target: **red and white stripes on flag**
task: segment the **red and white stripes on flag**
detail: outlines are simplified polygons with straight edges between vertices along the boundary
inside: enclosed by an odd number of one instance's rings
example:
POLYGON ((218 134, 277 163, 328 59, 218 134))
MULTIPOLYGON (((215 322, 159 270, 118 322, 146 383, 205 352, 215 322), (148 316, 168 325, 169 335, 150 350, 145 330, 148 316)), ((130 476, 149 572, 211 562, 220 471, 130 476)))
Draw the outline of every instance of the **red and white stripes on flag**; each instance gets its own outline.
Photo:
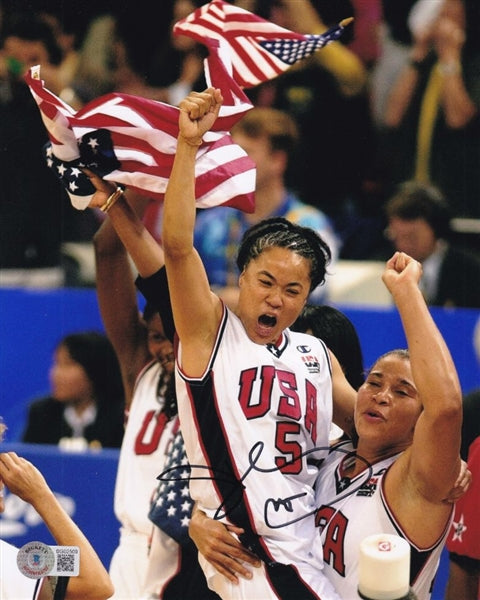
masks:
MULTIPOLYGON (((197 154, 195 173, 197 206, 204 208, 219 205, 227 205, 249 212, 254 210, 255 167, 244 151, 234 143, 228 132, 252 105, 241 88, 253 86, 275 77, 303 58, 340 36, 350 18, 320 35, 303 35, 287 30, 222 0, 213 0, 174 25, 174 32, 192 37, 208 47, 209 55, 205 62, 206 82, 221 90, 224 100, 220 113, 211 131, 207 132, 197 154)), ((178 130, 178 108, 156 101, 126 94, 108 94, 89 103, 77 112, 45 88, 41 80, 39 67, 34 67, 26 76, 26 80, 37 103, 50 140, 45 150, 46 162, 62 181, 74 206, 82 210, 87 207, 96 189, 80 168, 87 167, 104 178, 126 186, 157 200, 163 199, 175 155, 178 130)))
POLYGON ((211 0, 174 25, 174 34, 189 36, 204 45, 207 38, 222 40, 228 44, 231 57, 233 79, 243 88, 249 88, 271 79, 284 72, 296 62, 310 55, 330 42, 339 38, 347 24, 354 19, 348 18, 321 35, 305 35, 293 32, 270 22, 250 12, 222 0, 211 0))
MULTIPOLYGON (((80 168, 86 166, 106 179, 129 187, 157 200, 163 200, 176 149, 179 109, 161 102, 125 94, 108 94, 89 103, 77 112, 45 88, 41 80, 39 67, 33 67, 26 76, 26 81, 37 103, 50 140, 45 152, 47 162, 64 184, 73 205, 81 210, 87 207, 95 190, 80 168)), ((218 42, 211 41, 209 59, 212 85, 220 88, 224 97, 224 104, 214 127, 204 137, 204 141, 198 150, 195 170, 197 206, 204 208, 219 205, 233 206, 250 213, 254 210, 255 165, 238 145, 234 143, 228 131, 252 106, 244 94, 227 73, 224 64, 218 57, 218 42)))

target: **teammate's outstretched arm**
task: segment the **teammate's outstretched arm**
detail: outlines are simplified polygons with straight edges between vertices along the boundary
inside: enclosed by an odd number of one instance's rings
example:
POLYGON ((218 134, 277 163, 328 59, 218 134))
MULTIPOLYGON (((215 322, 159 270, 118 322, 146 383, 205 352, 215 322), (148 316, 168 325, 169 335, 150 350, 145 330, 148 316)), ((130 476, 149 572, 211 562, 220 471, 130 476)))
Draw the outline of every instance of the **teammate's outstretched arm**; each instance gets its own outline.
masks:
POLYGON ((68 583, 65 600, 83 600, 87 597, 91 600, 105 600, 113 594, 114 590, 108 574, 95 551, 83 533, 63 509, 41 473, 34 465, 14 452, 0 453, 0 478, 11 492, 30 504, 39 514, 58 545, 77 546, 80 551, 80 568, 78 577, 71 577, 68 583))

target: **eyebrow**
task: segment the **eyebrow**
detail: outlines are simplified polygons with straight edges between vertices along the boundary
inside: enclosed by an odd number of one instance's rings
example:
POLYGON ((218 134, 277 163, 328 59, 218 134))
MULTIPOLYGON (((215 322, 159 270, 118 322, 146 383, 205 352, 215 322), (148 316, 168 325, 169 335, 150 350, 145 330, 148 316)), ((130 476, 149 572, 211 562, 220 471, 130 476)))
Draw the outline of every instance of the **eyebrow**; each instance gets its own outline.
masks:
MULTIPOLYGON (((262 275, 267 277, 273 281, 277 281, 277 279, 269 272, 265 270, 259 270, 258 273, 259 276, 262 275)), ((303 284, 299 281, 293 281, 286 284, 285 287, 289 287, 294 286, 304 288, 303 284)))
MULTIPOLYGON (((401 385, 404 385, 410 388, 417 393, 417 390, 413 383, 412 383, 408 380, 405 379, 401 379, 397 382, 401 385)), ((379 378, 377 379, 382 379, 383 377, 383 373, 378 371, 372 371, 368 374, 370 375, 379 378)))

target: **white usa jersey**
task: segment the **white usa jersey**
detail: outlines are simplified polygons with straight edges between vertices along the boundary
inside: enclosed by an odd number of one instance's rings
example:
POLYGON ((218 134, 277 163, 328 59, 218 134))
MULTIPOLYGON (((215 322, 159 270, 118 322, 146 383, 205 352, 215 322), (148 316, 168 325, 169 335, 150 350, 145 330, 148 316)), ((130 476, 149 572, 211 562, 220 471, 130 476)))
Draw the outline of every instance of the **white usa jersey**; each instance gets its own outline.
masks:
POLYGON ((148 364, 138 376, 129 413, 121 448, 116 480, 114 502, 115 515, 123 527, 131 531, 151 535, 152 524, 148 517, 152 495, 158 484, 156 478, 162 471, 165 463, 167 446, 172 439, 176 419, 167 420, 166 416, 160 412, 163 405, 163 398, 157 396, 158 382, 163 367, 156 361, 148 364))
POLYGON ((48 585, 47 581, 43 578, 37 585, 37 580, 29 578, 20 572, 17 563, 18 548, 0 539, 0 596, 1 600, 36 600, 39 596, 41 590, 44 585, 48 585))
POLYGON ((357 600, 359 547, 362 540, 368 536, 381 533, 399 535, 409 542, 411 550, 410 584, 418 600, 428 600, 431 596, 434 579, 449 527, 449 522, 436 544, 428 548, 419 548, 409 540, 389 507, 383 491, 384 476, 399 454, 388 458, 366 468, 363 472, 351 479, 343 475, 345 466, 354 456, 354 450, 351 442, 343 442, 333 446, 328 457, 322 465, 317 483, 316 492, 317 503, 319 507, 316 519, 324 551, 324 572, 339 594, 345 600, 357 600))
MULTIPOLYGON (((319 536, 315 534, 313 485, 316 479, 319 464, 328 451, 328 439, 332 415, 331 367, 328 352, 324 344, 312 336, 285 330, 276 345, 259 345, 249 339, 241 322, 230 310, 225 309, 209 364, 202 378, 190 378, 177 366, 177 394, 180 419, 191 470, 191 495, 210 516, 230 521, 246 530, 241 542, 249 546, 268 564, 277 563, 314 566, 318 572, 322 567, 322 551, 319 536)), ((181 344, 178 349, 178 364, 181 365, 181 344)))

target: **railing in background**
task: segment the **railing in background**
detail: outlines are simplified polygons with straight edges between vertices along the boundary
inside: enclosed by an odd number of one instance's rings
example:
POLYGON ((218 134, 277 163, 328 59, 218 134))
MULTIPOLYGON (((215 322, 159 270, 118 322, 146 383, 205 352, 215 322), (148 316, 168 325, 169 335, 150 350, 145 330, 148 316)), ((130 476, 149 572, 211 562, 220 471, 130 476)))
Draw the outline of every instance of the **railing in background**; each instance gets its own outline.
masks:
MULTIPOLYGON (((25 421, 28 404, 34 398, 48 393, 49 387, 48 375, 55 345, 65 334, 88 329, 103 330, 98 308, 95 290, 91 289, 65 289, 42 291, 18 289, 0 289, 0 407, 0 412, 9 428, 6 437, 7 442, 19 442, 25 421)), ((349 304, 334 302, 349 316, 356 327, 361 341, 366 367, 370 366, 377 357, 388 350, 406 345, 399 317, 395 309, 390 306, 373 306, 357 301, 349 304)), ((472 340, 473 329, 480 314, 480 310, 432 308, 432 313, 448 344, 455 361, 464 392, 480 385, 480 367, 475 356, 472 340)))

